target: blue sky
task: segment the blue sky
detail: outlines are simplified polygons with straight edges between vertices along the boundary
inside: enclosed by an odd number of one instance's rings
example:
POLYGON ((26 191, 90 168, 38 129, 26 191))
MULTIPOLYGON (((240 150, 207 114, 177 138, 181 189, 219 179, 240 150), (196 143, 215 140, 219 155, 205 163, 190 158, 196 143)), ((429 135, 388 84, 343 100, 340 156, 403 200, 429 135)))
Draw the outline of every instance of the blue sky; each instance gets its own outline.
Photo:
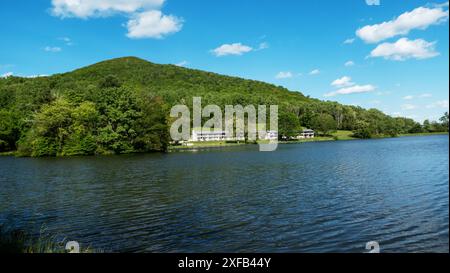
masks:
POLYGON ((449 85, 449 42, 448 3, 443 0, 432 2, 413 0, 404 1, 392 0, 343 0, 339 1, 289 0, 217 0, 213 1, 191 0, 3 0, 0 12, 0 22, 2 26, 0 49, 0 75, 15 75, 22 76, 45 75, 68 71, 107 59, 125 56, 136 56, 157 63, 170 63, 198 69, 274 83, 316 98, 380 109, 388 114, 406 116, 421 121, 425 119, 438 119, 448 109, 449 85))

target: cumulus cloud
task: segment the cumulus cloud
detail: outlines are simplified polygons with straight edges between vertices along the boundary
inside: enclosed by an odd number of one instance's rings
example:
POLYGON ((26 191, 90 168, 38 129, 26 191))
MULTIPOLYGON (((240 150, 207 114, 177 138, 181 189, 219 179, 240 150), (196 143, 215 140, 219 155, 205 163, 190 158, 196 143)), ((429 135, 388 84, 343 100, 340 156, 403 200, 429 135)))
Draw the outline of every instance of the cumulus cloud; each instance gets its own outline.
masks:
POLYGON ((182 27, 183 20, 174 16, 170 15, 164 15, 161 11, 154 10, 136 14, 127 24, 128 32, 127 36, 130 38, 155 38, 160 39, 167 35, 180 31, 182 27))
POLYGON ((44 51, 49 52, 55 53, 63 51, 62 50, 62 48, 58 47, 56 47, 46 46, 44 49, 44 51))
POLYGON ((80 18, 84 19, 100 17, 107 17, 119 14, 129 18, 126 26, 128 30, 127 37, 135 39, 142 38, 153 38, 160 39, 168 35, 180 31, 183 25, 183 20, 175 16, 163 14, 160 10, 165 2, 165 0, 52 0, 52 9, 51 11, 53 15, 62 18, 80 18))
POLYGON ((124 13, 128 14, 143 10, 158 9, 164 4, 165 0, 52 0, 52 14, 56 16, 64 18, 69 17, 76 17, 85 19, 91 17, 103 17, 110 16, 117 13, 124 13))
POLYGON ((414 96, 410 95, 403 97, 404 100, 410 100, 414 99, 414 96))
POLYGON ((413 58, 416 59, 426 59, 436 57, 440 53, 435 50, 435 46, 436 42, 428 42, 422 39, 410 40, 406 38, 400 38, 397 42, 393 43, 383 43, 379 45, 370 53, 370 57, 382 57, 387 60, 402 61, 413 58))
POLYGON ((344 76, 344 77, 337 79, 331 83, 331 86, 338 87, 346 87, 355 85, 351 80, 351 78, 347 76, 344 76))
POLYGON ((355 65, 356 64, 352 61, 348 61, 344 64, 346 67, 350 67, 355 65))
POLYGON ((13 72, 9 72, 5 73, 1 75, 0 74, 0 78, 7 78, 13 76, 13 72))
POLYGON ((291 72, 279 72, 276 76, 275 78, 278 79, 284 79, 291 78, 293 77, 293 73, 291 72))
POLYGON ((308 74, 311 75, 316 75, 320 74, 320 70, 319 69, 315 69, 313 70, 308 74))
POLYGON ((252 47, 245 45, 241 43, 234 43, 232 44, 224 44, 217 48, 213 50, 212 49, 212 53, 218 57, 230 55, 242 55, 245 53, 251 52, 253 49, 252 47))
POLYGON ((339 95, 345 95, 361 93, 366 93, 374 91, 376 88, 375 86, 368 84, 370 85, 354 85, 350 87, 342 88, 336 91, 325 94, 325 97, 331 97, 339 95))
POLYGON ((425 29, 432 25, 438 24, 448 20, 449 15, 449 11, 444 9, 446 5, 436 5, 433 7, 419 7, 409 12, 405 12, 393 20, 373 25, 368 25, 361 28, 356 31, 356 35, 367 43, 376 43, 386 39, 400 35, 407 35, 411 30, 418 29, 425 29))

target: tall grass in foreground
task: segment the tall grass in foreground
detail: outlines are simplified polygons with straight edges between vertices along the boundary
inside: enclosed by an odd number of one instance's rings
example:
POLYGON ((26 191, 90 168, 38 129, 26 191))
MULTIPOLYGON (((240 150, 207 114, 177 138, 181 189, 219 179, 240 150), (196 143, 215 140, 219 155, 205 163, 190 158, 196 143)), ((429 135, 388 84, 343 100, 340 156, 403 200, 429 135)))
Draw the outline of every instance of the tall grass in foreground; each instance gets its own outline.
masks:
MULTIPOLYGON (((9 230, 1 226, 0 227, 0 253, 22 253, 26 254, 37 253, 56 253, 54 254, 63 253, 69 253, 65 248, 67 241, 66 239, 57 239, 57 236, 53 236, 45 232, 45 229, 41 228, 40 234, 38 237, 34 237, 21 230, 9 230)), ((93 253, 94 251, 88 247, 84 249, 80 249, 80 253, 93 253)))

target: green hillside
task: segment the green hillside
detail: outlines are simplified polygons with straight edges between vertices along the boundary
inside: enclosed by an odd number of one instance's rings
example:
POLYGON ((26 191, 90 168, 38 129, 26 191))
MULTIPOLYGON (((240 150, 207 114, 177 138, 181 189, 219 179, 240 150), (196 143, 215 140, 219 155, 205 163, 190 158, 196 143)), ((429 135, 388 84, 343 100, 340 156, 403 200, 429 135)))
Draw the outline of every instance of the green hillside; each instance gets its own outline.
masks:
POLYGON ((333 102, 324 102, 306 97, 299 92, 292 92, 284 88, 261 82, 231 77, 169 65, 154 64, 134 57, 127 57, 102 62, 67 73, 54 75, 49 77, 31 78, 10 77, 5 79, 0 79, 0 152, 18 150, 18 155, 29 156, 54 156, 166 151, 169 143, 168 129, 170 125, 169 112, 171 106, 177 104, 192 105, 192 96, 201 96, 204 104, 216 104, 220 106, 241 104, 268 105, 278 104, 280 108, 280 135, 295 135, 302 126, 315 129, 325 135, 336 129, 353 131, 355 137, 366 138, 378 135, 392 135, 422 132, 422 126, 410 119, 400 118, 392 118, 375 109, 367 110, 352 106, 346 106, 333 102))

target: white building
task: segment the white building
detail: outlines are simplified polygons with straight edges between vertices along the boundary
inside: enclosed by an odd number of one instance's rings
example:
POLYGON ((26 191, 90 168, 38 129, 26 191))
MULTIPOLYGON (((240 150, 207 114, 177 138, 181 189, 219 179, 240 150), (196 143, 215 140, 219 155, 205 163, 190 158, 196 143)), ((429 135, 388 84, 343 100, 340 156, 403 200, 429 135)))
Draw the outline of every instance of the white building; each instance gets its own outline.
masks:
MULTIPOLYGON (((226 131, 213 131, 215 130, 210 131, 194 130, 192 132, 192 136, 191 141, 197 142, 218 141, 245 141, 245 136, 242 134, 235 136, 231 137, 227 137, 227 135, 226 131)), ((260 137, 265 134, 263 132, 259 132, 259 139, 266 140, 278 140, 278 132, 276 131, 268 131, 267 133, 266 131, 264 138, 260 137)))
POLYGON ((199 131, 193 130, 192 133, 192 141, 198 142, 201 141, 224 141, 228 140, 226 136, 226 132, 224 131, 199 131))
POLYGON ((315 137, 315 133, 314 130, 308 129, 306 129, 296 138, 301 139, 308 139, 313 138, 315 137))
POLYGON ((259 139, 264 140, 278 140, 278 132, 276 131, 268 131, 266 132, 265 133, 265 137, 263 138, 260 136, 264 135, 264 132, 259 132, 259 139))

